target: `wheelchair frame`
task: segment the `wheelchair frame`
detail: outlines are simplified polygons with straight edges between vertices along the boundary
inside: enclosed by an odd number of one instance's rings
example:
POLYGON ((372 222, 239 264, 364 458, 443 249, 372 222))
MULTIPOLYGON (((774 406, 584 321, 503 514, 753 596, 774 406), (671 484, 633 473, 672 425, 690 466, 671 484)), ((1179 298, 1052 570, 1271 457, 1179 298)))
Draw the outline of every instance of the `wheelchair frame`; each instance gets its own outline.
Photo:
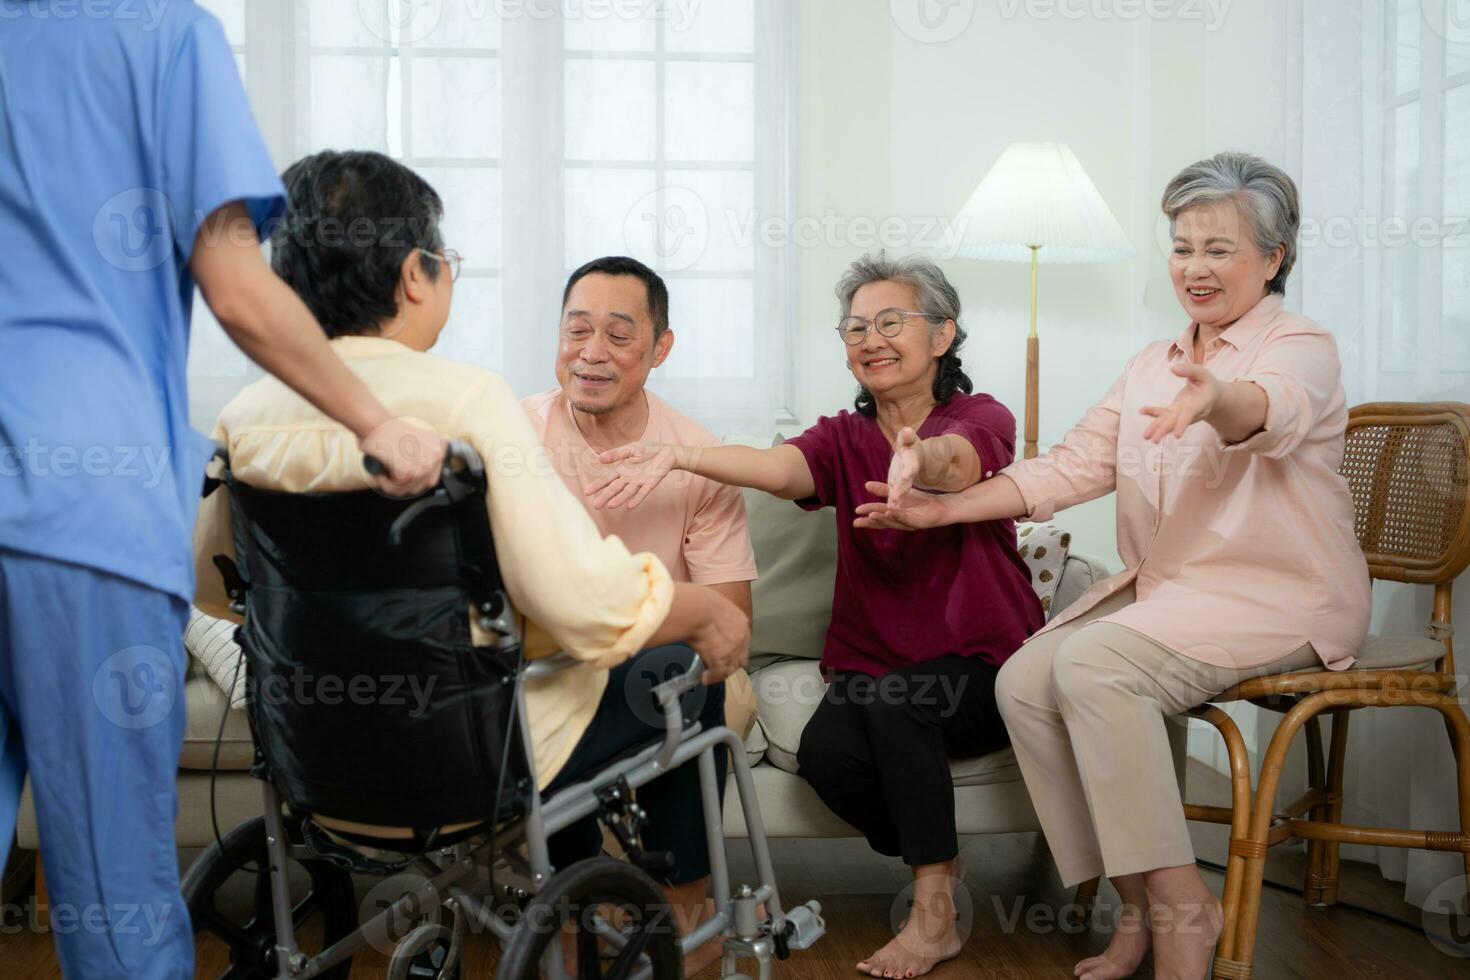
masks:
MULTIPOLYGON (((275 933, 276 980, 307 980, 348 961, 368 944, 380 949, 410 937, 414 928, 402 928, 444 903, 455 912, 449 957, 439 968, 445 975, 454 968, 467 918, 506 944, 522 929, 540 924, 508 923, 482 897, 464 887, 484 859, 492 865, 500 858, 529 878, 533 896, 553 878, 547 841, 551 835, 603 809, 597 791, 624 780, 633 790, 694 759, 697 765, 716 913, 679 942, 683 955, 724 934, 722 977, 737 980, 736 963, 744 957, 757 960, 759 980, 770 980, 772 960, 810 946, 826 932, 819 904, 813 900, 786 913, 782 907, 752 776, 740 737, 724 724, 704 732, 697 721, 683 727, 679 698, 702 683, 703 666, 696 653, 689 672, 654 687, 653 695, 664 722, 664 738, 543 800, 540 791, 530 792, 527 814, 506 827, 416 856, 408 866, 425 876, 417 886, 320 953, 307 957, 298 947, 293 920, 287 860, 309 861, 322 859, 310 846, 288 841, 280 792, 267 780, 263 781, 264 822, 275 933), (714 751, 721 744, 728 748, 759 883, 732 893, 714 751), (766 904, 764 921, 757 914, 758 902, 766 904), (527 852, 523 859, 516 849, 523 841, 527 852)), ((516 676, 514 708, 534 787, 536 778, 524 684, 578 665, 566 652, 551 657, 521 664, 516 676)), ((568 980, 559 943, 551 943, 540 959, 542 975, 550 980, 568 980)), ((595 912, 591 917, 593 931, 617 950, 626 947, 627 937, 595 912)), ((512 617, 504 614, 495 625, 503 647, 521 643, 512 617)), ((637 965, 631 980, 645 980, 653 974, 650 963, 637 965)), ((472 449, 454 443, 452 452, 478 460, 472 449)))

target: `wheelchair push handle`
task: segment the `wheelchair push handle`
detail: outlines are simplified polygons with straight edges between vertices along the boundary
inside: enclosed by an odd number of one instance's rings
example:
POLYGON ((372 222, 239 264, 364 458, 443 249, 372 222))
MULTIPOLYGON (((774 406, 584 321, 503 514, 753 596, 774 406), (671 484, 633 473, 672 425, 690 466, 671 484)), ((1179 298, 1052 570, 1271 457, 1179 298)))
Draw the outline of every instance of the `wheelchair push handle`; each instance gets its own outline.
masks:
MULTIPOLYGON (((458 440, 449 440, 446 447, 443 466, 441 473, 441 483, 453 475, 467 472, 477 476, 483 473, 483 462, 477 451, 468 443, 458 440)), ((389 472, 386 465, 380 458, 366 452, 363 456, 363 467, 371 476, 385 476, 389 472)))
POLYGON ((682 740, 683 726, 681 715, 681 699, 684 694, 700 686, 705 670, 701 657, 695 652, 688 670, 684 673, 660 684, 653 688, 652 695, 656 706, 663 716, 665 727, 663 746, 655 760, 655 767, 661 771, 670 768, 674 756, 682 740))

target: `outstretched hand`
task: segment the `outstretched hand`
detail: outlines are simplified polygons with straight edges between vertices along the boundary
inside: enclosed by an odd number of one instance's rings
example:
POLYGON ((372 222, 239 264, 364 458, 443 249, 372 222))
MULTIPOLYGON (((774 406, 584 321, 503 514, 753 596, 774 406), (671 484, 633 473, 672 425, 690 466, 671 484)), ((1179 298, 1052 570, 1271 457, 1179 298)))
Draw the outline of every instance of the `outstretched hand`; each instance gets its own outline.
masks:
POLYGON ((888 491, 888 507, 897 507, 903 499, 912 489, 922 467, 922 453, 918 436, 913 427, 905 427, 897 434, 893 456, 889 468, 887 481, 888 491))
POLYGON ((895 503, 890 484, 870 480, 865 486, 868 492, 884 500, 861 504, 856 509, 857 517, 854 521, 854 527, 865 529, 921 530, 947 524, 947 509, 944 496, 920 490, 910 490, 895 503))
POLYGON ((585 491, 595 509, 624 507, 635 509, 656 488, 674 467, 675 457, 673 447, 632 444, 601 453, 598 459, 601 463, 612 467, 611 471, 590 484, 585 491))
POLYGON ((1144 433, 1144 439, 1153 442, 1161 442, 1170 435, 1181 437, 1191 424, 1206 419, 1218 406, 1225 387, 1205 366, 1181 360, 1172 367, 1173 374, 1187 379, 1187 383, 1169 406, 1146 406, 1140 409, 1141 413, 1153 417, 1154 421, 1149 424, 1144 433))

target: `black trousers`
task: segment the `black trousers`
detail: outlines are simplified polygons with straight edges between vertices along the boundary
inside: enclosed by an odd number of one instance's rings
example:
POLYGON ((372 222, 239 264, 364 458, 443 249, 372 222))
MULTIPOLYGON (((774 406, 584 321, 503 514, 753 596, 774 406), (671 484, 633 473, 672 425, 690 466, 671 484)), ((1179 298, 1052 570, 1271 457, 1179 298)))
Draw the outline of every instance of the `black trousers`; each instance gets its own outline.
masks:
POLYGON ((982 755, 1005 748, 1010 741, 995 701, 995 682, 999 669, 975 657, 950 655, 896 669, 880 677, 850 672, 835 672, 816 712, 804 730, 798 752, 799 771, 833 812, 863 833, 874 850, 917 866, 950 860, 958 854, 954 794, 948 760, 982 755))
MULTIPOLYGON (((682 644, 646 649, 610 672, 607 685, 595 715, 567 761, 544 792, 548 797, 624 756, 662 738, 665 726, 652 701, 652 688, 687 671, 695 652, 682 644)), ((638 788, 635 798, 649 815, 642 842, 646 850, 671 852, 676 864, 668 883, 683 884, 708 876, 710 870, 697 760, 692 760, 638 788)), ((596 818, 588 817, 552 836, 548 842, 552 864, 559 869, 602 852, 602 837, 596 818)), ((724 724, 724 683, 693 688, 680 702, 686 726, 697 716, 704 732, 724 724)), ((729 767, 728 750, 722 745, 714 750, 718 785, 722 801, 726 773, 729 767)))

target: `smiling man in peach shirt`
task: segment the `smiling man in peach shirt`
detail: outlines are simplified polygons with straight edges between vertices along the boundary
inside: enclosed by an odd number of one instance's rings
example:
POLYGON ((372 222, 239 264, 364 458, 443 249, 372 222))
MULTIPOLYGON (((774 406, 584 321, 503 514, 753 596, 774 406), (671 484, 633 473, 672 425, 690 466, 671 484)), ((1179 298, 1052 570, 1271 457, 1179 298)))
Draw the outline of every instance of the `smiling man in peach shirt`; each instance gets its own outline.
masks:
MULTIPOLYGON (((625 257, 603 257, 587 263, 570 275, 564 294, 555 372, 560 387, 524 399, 524 406, 559 475, 577 498, 588 503, 584 490, 608 469, 597 460, 602 451, 645 441, 702 446, 720 444, 717 437, 646 389, 649 373, 668 358, 676 338, 669 325, 669 295, 663 279, 638 260, 625 257)), ((687 479, 670 479, 636 508, 587 509, 603 536, 617 536, 629 549, 656 555, 675 580, 706 586, 730 600, 749 617, 752 611, 751 583, 757 574, 744 503, 737 489, 684 473, 687 479)), ((748 677, 742 669, 725 680, 726 721, 743 738, 755 723, 756 701, 748 677)))

